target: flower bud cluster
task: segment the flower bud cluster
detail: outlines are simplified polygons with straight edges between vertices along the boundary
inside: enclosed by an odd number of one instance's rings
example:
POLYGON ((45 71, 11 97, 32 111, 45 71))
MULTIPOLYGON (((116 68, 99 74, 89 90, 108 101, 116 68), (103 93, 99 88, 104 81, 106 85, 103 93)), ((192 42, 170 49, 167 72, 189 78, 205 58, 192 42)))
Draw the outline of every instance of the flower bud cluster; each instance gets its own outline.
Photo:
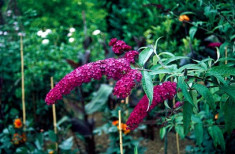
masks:
POLYGON ((117 38, 112 38, 110 42, 109 41, 109 46, 112 46, 112 49, 114 53, 119 55, 126 51, 130 50, 131 48, 131 46, 127 45, 124 41, 120 40, 117 40, 117 38))
POLYGON ((133 130, 138 127, 138 126, 143 120, 146 117, 147 113, 148 112, 149 112, 158 104, 164 102, 164 100, 169 99, 169 100, 173 99, 173 98, 176 93, 176 83, 167 81, 168 82, 164 82, 162 85, 158 85, 154 87, 153 96, 153 100, 151 105, 150 106, 148 111, 147 111, 149 103, 149 101, 146 95, 141 99, 130 115, 126 123, 128 125, 128 129, 133 130))

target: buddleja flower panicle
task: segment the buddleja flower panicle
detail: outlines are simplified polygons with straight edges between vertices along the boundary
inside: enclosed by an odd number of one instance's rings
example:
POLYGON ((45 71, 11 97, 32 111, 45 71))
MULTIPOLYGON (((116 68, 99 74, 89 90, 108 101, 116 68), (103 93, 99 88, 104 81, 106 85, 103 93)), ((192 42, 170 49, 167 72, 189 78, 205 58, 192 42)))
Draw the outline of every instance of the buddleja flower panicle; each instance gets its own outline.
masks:
POLYGON ((176 83, 167 81, 168 82, 164 82, 162 85, 158 85, 154 87, 153 94, 153 100, 151 105, 150 106, 148 111, 147 110, 149 103, 149 101, 146 95, 139 101, 137 105, 132 112, 126 123, 128 125, 128 129, 133 130, 138 127, 138 126, 143 120, 146 116, 149 111, 151 111, 154 107, 160 103, 164 102, 164 100, 169 99, 173 99, 173 98, 176 93, 176 83))
MULTIPOLYGON (((133 50, 126 53, 124 57, 115 59, 116 58, 111 58, 94 62, 89 63, 77 68, 73 71, 65 76, 62 80, 58 82, 56 86, 48 93, 45 100, 48 105, 54 104, 56 100, 62 99, 62 96, 70 93, 75 87, 80 86, 84 83, 88 83, 93 79, 97 80, 101 79, 103 75, 107 76, 107 79, 111 79, 118 80, 114 89, 114 93, 117 97, 124 98, 128 96, 136 84, 135 81, 140 82, 142 77, 141 73, 137 70, 131 69, 130 64, 135 62, 134 60, 135 56, 138 56, 138 52, 133 50)), ((110 41, 109 45, 113 46, 118 48, 118 54, 123 52, 131 49, 131 47, 127 45, 124 41, 118 40, 115 38, 110 41)))

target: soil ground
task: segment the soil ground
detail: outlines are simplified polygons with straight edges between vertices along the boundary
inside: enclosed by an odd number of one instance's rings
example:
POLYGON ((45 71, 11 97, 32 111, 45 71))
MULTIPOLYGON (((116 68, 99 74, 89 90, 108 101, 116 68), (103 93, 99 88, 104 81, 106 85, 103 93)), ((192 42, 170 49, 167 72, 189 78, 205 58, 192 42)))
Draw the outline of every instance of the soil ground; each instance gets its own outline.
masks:
MULTIPOLYGON (((141 140, 140 146, 148 148, 147 149, 145 152, 145 154, 164 154, 164 140, 161 140, 159 134, 159 129, 155 127, 154 132, 155 132, 154 137, 155 135, 154 140, 146 139, 145 138, 142 142, 141 140)), ((105 152, 108 147, 109 139, 107 134, 103 134, 100 136, 96 135, 95 137, 95 141, 97 150, 98 150, 105 153, 105 152)), ((168 135, 168 149, 167 147, 168 154, 177 154, 176 137, 175 133, 171 132, 169 132, 168 135)), ((179 139, 180 148, 180 152, 181 154, 185 153, 185 149, 186 145, 191 145, 195 144, 191 141, 187 139, 179 139)), ((101 114, 100 115, 99 113, 95 115, 96 119, 96 126, 98 126, 102 125, 101 114)), ((136 133, 131 135, 134 137, 139 137, 141 136, 140 133, 136 133)))

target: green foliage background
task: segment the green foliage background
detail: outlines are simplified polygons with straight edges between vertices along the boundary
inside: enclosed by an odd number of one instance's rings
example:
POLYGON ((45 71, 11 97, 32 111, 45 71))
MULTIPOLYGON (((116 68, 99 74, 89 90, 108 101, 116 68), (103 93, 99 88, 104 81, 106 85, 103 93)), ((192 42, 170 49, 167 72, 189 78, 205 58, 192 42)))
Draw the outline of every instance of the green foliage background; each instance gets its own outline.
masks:
MULTIPOLYGON (((148 82, 150 78, 157 82, 170 79, 170 75, 176 77, 178 81, 178 87, 181 88, 186 100, 183 113, 174 115, 172 119, 180 119, 177 124, 168 125, 167 129, 174 127, 181 137, 185 137, 188 132, 195 132, 197 147, 188 147, 188 151, 205 152, 204 144, 212 145, 207 150, 224 150, 223 133, 226 132, 230 133, 234 128, 234 112, 230 108, 234 108, 234 80, 234 71, 222 65, 226 49, 228 53, 228 67, 234 67, 234 41, 235 37, 234 30, 234 4, 232 0, 226 1, 202 0, 192 1, 188 0, 184 1, 178 0, 174 1, 166 0, 119 0, 115 1, 107 0, 102 1, 94 0, 42 0, 38 1, 28 0, 2 0, 0 4, 1 13, 0 24, 0 54, 1 110, 1 130, 5 130, 2 135, 1 144, 8 140, 9 144, 4 144, 0 148, 8 152, 17 151, 18 147, 14 147, 10 142, 11 138, 7 129, 12 130, 12 122, 14 118, 21 117, 21 102, 20 41, 19 32, 24 33, 23 41, 24 47, 25 79, 26 105, 28 126, 38 133, 41 129, 52 130, 51 118, 51 108, 45 105, 44 98, 50 87, 50 77, 53 76, 56 82, 74 69, 67 63, 66 59, 70 59, 77 63, 82 61, 87 50, 91 53, 89 61, 101 60, 107 57, 105 49, 110 38, 116 37, 125 41, 136 49, 146 45, 150 51, 156 40, 161 37, 154 49, 158 55, 151 57, 147 55, 141 55, 146 59, 141 66, 154 71, 147 74, 148 82), (187 84, 197 81, 193 79, 185 82, 186 78, 182 77, 185 67, 179 67, 179 60, 188 54, 193 52, 205 59, 208 58, 208 53, 217 53, 213 50, 206 47, 208 42, 223 42, 219 49, 221 59, 218 64, 223 68, 211 66, 212 60, 208 60, 187 65, 189 69, 200 73, 192 73, 191 76, 202 77, 204 81, 210 78, 218 87, 209 91, 207 87, 194 83, 194 90, 190 89, 187 84), (219 120, 214 122, 213 116, 217 113, 222 116, 221 123, 225 122, 225 128, 221 129, 214 124, 220 124, 219 120), (37 35, 38 31, 49 29, 53 31, 44 38, 37 35), (182 22, 177 19, 183 13, 190 17, 190 22, 182 22), (86 50, 83 44, 89 36, 92 40, 86 50), (67 36, 71 27, 77 29, 71 36, 67 36), (168 67, 163 69, 159 62, 159 58, 168 67), (101 34, 95 35, 91 34, 96 30, 100 30, 101 34), (46 39, 50 40, 47 45, 41 42, 46 39), (75 42, 69 42, 69 38, 74 38, 75 42), (224 81, 224 77, 228 77, 230 82, 224 81), (205 101, 209 106, 201 105, 205 101), (216 102, 223 102, 220 104, 213 105, 216 102), (203 132, 206 136, 199 136, 203 132), (204 126, 210 124, 209 128, 204 126), (212 138, 215 143, 213 147, 212 138), (215 148, 220 145, 220 149, 215 148), (200 112, 197 107, 201 108, 200 112)), ((93 98, 98 95, 96 92, 105 79, 82 86, 85 96, 85 103, 92 102, 93 98)), ((81 114, 71 112, 71 108, 62 103, 57 103, 58 119, 63 119, 64 115, 75 116, 82 120, 81 114)), ((36 146, 39 151, 43 151, 42 135, 32 133, 38 138, 33 145, 29 146, 30 152, 36 146)), ((128 150, 134 149, 135 143, 132 138, 126 137, 128 150)), ((106 106, 103 114, 115 117, 114 113, 106 106)), ((72 140, 69 135, 67 143, 64 137, 59 140, 64 141, 60 148, 68 144, 72 140)), ((110 137, 112 142, 109 147, 116 146, 115 135, 110 137)), ((52 134, 47 132, 44 136, 55 141, 52 134)), ((105 122, 110 123, 111 119, 106 117, 105 122)), ((102 129, 107 129, 111 125, 105 125, 102 129)), ((78 95, 75 90, 70 96, 78 95)), ((117 135, 117 130, 113 128, 112 132, 117 135)), ((64 125, 61 130, 68 130, 64 125)), ((144 91, 148 93, 148 89, 143 87, 144 91)), ((179 96, 178 100, 185 100, 179 96)), ((150 90, 148 96, 152 96, 150 90)), ((148 85, 152 85, 151 81, 148 85)), ((116 152, 120 149, 116 148, 116 152)))

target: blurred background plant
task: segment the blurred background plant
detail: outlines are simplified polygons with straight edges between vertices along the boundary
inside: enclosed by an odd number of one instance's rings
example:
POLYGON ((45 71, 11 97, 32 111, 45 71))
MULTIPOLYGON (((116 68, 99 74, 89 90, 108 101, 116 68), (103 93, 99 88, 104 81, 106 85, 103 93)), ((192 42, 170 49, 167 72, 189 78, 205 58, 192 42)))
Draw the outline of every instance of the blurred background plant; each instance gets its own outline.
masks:
MULTIPOLYGON (((59 149, 61 153, 71 152, 78 153, 119 153, 118 136, 118 129, 111 123, 118 119, 118 109, 122 109, 123 115, 123 126, 133 108, 144 94, 140 86, 135 89, 130 96, 128 104, 123 103, 124 100, 117 99, 111 94, 114 81, 106 81, 104 77, 99 81, 94 81, 77 88, 56 105, 58 124, 58 134, 53 134, 52 111, 50 106, 45 105, 44 98, 50 87, 50 77, 53 76, 56 83, 75 68, 89 62, 115 56, 107 45, 110 38, 116 37, 124 40, 136 50, 144 46, 150 47, 159 39, 156 51, 167 68, 163 68, 159 63, 159 57, 155 56, 151 57, 145 67, 156 72, 152 75, 154 85, 170 79, 171 76, 177 78, 181 75, 186 68, 194 72, 185 82, 190 85, 198 81, 197 78, 202 78, 202 81, 213 80, 212 84, 204 82, 205 87, 210 88, 216 106, 212 108, 202 104, 206 96, 188 87, 194 104, 193 112, 190 112, 192 118, 185 118, 185 110, 181 113, 182 108, 190 107, 184 105, 177 110, 177 114, 167 115, 161 111, 166 108, 163 104, 149 114, 146 121, 135 131, 123 134, 124 148, 127 152, 134 151, 134 147, 138 144, 138 152, 142 154, 145 149, 149 154, 155 145, 149 146, 151 141, 161 137, 157 135, 160 127, 160 135, 163 139, 167 132, 172 133, 177 132, 181 138, 186 138, 180 147, 182 151, 190 153, 221 152, 226 146, 226 152, 230 154, 234 143, 234 112, 234 97, 230 95, 234 93, 234 73, 225 73, 205 75, 212 68, 225 62, 230 68, 234 68, 234 1, 221 1, 203 0, 194 1, 144 0, 122 0, 114 1, 106 0, 102 1, 94 0, 56 0, 50 1, 42 0, 35 2, 31 0, 0 0, 0 108, 0 133, 1 139, 0 152, 5 153, 56 153, 55 141, 59 143, 59 149), (25 73, 26 110, 27 114, 26 131, 22 127, 16 128, 13 122, 17 117, 21 121, 22 114, 21 99, 20 46, 20 36, 23 36, 25 73), (162 120, 149 124, 155 115, 155 111, 162 120), (189 130, 185 132, 185 119, 189 130), (191 60, 198 60, 207 59, 201 62, 191 60), (148 145, 143 141, 149 140, 148 145), (219 138, 213 134, 220 134, 219 138), (228 80, 222 80, 225 76, 228 80), (193 144, 191 140, 197 141, 193 144), (99 138, 104 139, 103 143, 99 138), (228 58, 224 58, 226 54, 228 58)), ((177 100, 184 101, 181 91, 177 96, 177 100)), ((228 70, 228 67, 222 66, 215 71, 228 70)), ((169 152, 175 152, 175 145, 171 149, 168 143, 169 152)), ((158 149, 161 154, 161 149, 165 141, 158 141, 162 144, 158 149)), ((173 108, 170 101, 169 106, 173 108)))

